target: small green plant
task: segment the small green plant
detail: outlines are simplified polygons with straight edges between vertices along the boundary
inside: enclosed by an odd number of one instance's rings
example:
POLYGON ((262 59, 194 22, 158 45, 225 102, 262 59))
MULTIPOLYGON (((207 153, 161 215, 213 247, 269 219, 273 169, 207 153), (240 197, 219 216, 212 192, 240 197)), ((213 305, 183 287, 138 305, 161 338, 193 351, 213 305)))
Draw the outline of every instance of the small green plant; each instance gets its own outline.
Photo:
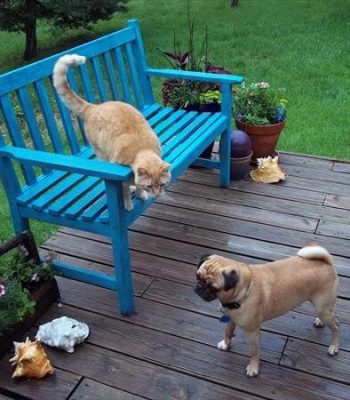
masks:
POLYGON ((2 279, 14 281, 19 282, 22 286, 27 287, 37 282, 41 281, 45 281, 49 280, 53 278, 54 274, 51 261, 52 260, 51 256, 48 256, 44 263, 39 264, 35 264, 30 261, 26 260, 25 256, 21 252, 17 251, 5 266, 0 269, 0 275, 2 279))
POLYGON ((203 104, 207 104, 216 103, 221 104, 221 94, 219 90, 208 90, 207 92, 200 94, 199 99, 200 103, 203 104))
POLYGON ((3 334, 9 327, 22 320, 24 317, 33 312, 35 305, 35 301, 31 300, 29 291, 27 289, 23 289, 21 283, 11 280, 6 281, 2 281, 0 284, 0 334, 3 334))
MULTIPOLYGON (((221 74, 230 74, 230 72, 221 67, 212 63, 208 60, 208 29, 205 25, 205 33, 199 53, 196 48, 195 33, 195 22, 191 15, 189 0, 187 6, 188 32, 188 46, 186 51, 182 51, 176 37, 176 32, 174 31, 173 52, 163 52, 163 55, 173 68, 190 71, 207 72, 221 74)), ((191 81, 178 79, 168 79, 162 83, 162 89, 163 103, 177 108, 184 108, 192 105, 205 104, 209 104, 208 98, 215 92, 219 92, 220 88, 218 84, 212 84, 204 82, 191 81), (209 92, 207 97, 201 96, 209 92)), ((219 101, 215 100, 213 101, 219 103, 219 101)))
POLYGON ((271 87, 269 83, 265 82, 260 82, 258 83, 252 83, 248 86, 243 85, 235 90, 234 88, 235 98, 235 116, 238 121, 249 124, 256 125, 268 125, 282 122, 286 117, 286 106, 287 102, 285 94, 285 89, 271 87))

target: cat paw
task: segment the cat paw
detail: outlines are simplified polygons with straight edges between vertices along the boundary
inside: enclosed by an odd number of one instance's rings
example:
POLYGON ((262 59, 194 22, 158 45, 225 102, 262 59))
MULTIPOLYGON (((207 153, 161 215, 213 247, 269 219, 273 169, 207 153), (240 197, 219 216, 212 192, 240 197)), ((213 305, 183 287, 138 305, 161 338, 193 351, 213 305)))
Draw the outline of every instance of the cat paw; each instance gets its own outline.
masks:
POLYGON ((322 328, 324 325, 322 321, 320 320, 322 319, 316 318, 315 318, 313 322, 313 325, 318 328, 322 328))

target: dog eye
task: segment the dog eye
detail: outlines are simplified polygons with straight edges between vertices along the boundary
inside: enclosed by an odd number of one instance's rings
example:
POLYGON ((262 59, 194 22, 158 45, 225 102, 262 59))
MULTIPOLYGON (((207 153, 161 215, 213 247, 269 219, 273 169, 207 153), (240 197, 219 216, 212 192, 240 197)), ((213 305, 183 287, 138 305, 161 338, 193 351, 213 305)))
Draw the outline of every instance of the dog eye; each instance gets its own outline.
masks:
POLYGON ((219 290, 217 288, 212 285, 214 284, 209 283, 207 286, 209 290, 213 292, 217 292, 219 290))

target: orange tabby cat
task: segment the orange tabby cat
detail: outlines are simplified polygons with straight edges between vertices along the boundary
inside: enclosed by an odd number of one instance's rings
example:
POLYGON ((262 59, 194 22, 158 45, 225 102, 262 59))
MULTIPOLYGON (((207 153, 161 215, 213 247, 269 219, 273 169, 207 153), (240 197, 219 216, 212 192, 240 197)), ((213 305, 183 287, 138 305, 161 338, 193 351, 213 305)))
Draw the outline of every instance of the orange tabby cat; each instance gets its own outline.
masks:
POLYGON ((130 166, 133 170, 135 187, 129 182, 123 186, 125 208, 129 210, 133 209, 130 190, 135 190, 138 197, 145 201, 149 195, 157 196, 164 191, 165 186, 170 180, 169 164, 163 161, 160 156, 161 150, 159 140, 141 113, 131 105, 117 101, 104 102, 98 105, 89 103, 72 91, 67 81, 67 73, 68 67, 86 63, 86 57, 75 55, 65 55, 56 62, 53 72, 53 80, 56 90, 71 111, 83 118, 87 137, 97 156, 101 159, 130 166))

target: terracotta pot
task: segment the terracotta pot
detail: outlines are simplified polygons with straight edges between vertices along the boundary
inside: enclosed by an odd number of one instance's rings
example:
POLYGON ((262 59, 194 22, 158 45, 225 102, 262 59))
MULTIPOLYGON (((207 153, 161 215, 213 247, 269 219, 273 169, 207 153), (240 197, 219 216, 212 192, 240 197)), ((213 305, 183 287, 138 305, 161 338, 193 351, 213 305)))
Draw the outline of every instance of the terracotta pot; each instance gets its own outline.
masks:
POLYGON ((252 162, 256 162, 256 159, 259 158, 271 156, 274 156, 276 146, 278 142, 280 134, 283 129, 285 125, 286 120, 283 121, 277 124, 269 125, 252 125, 240 122, 236 119, 236 125, 238 129, 246 132, 250 137, 252 141, 252 149, 253 151, 252 162))

